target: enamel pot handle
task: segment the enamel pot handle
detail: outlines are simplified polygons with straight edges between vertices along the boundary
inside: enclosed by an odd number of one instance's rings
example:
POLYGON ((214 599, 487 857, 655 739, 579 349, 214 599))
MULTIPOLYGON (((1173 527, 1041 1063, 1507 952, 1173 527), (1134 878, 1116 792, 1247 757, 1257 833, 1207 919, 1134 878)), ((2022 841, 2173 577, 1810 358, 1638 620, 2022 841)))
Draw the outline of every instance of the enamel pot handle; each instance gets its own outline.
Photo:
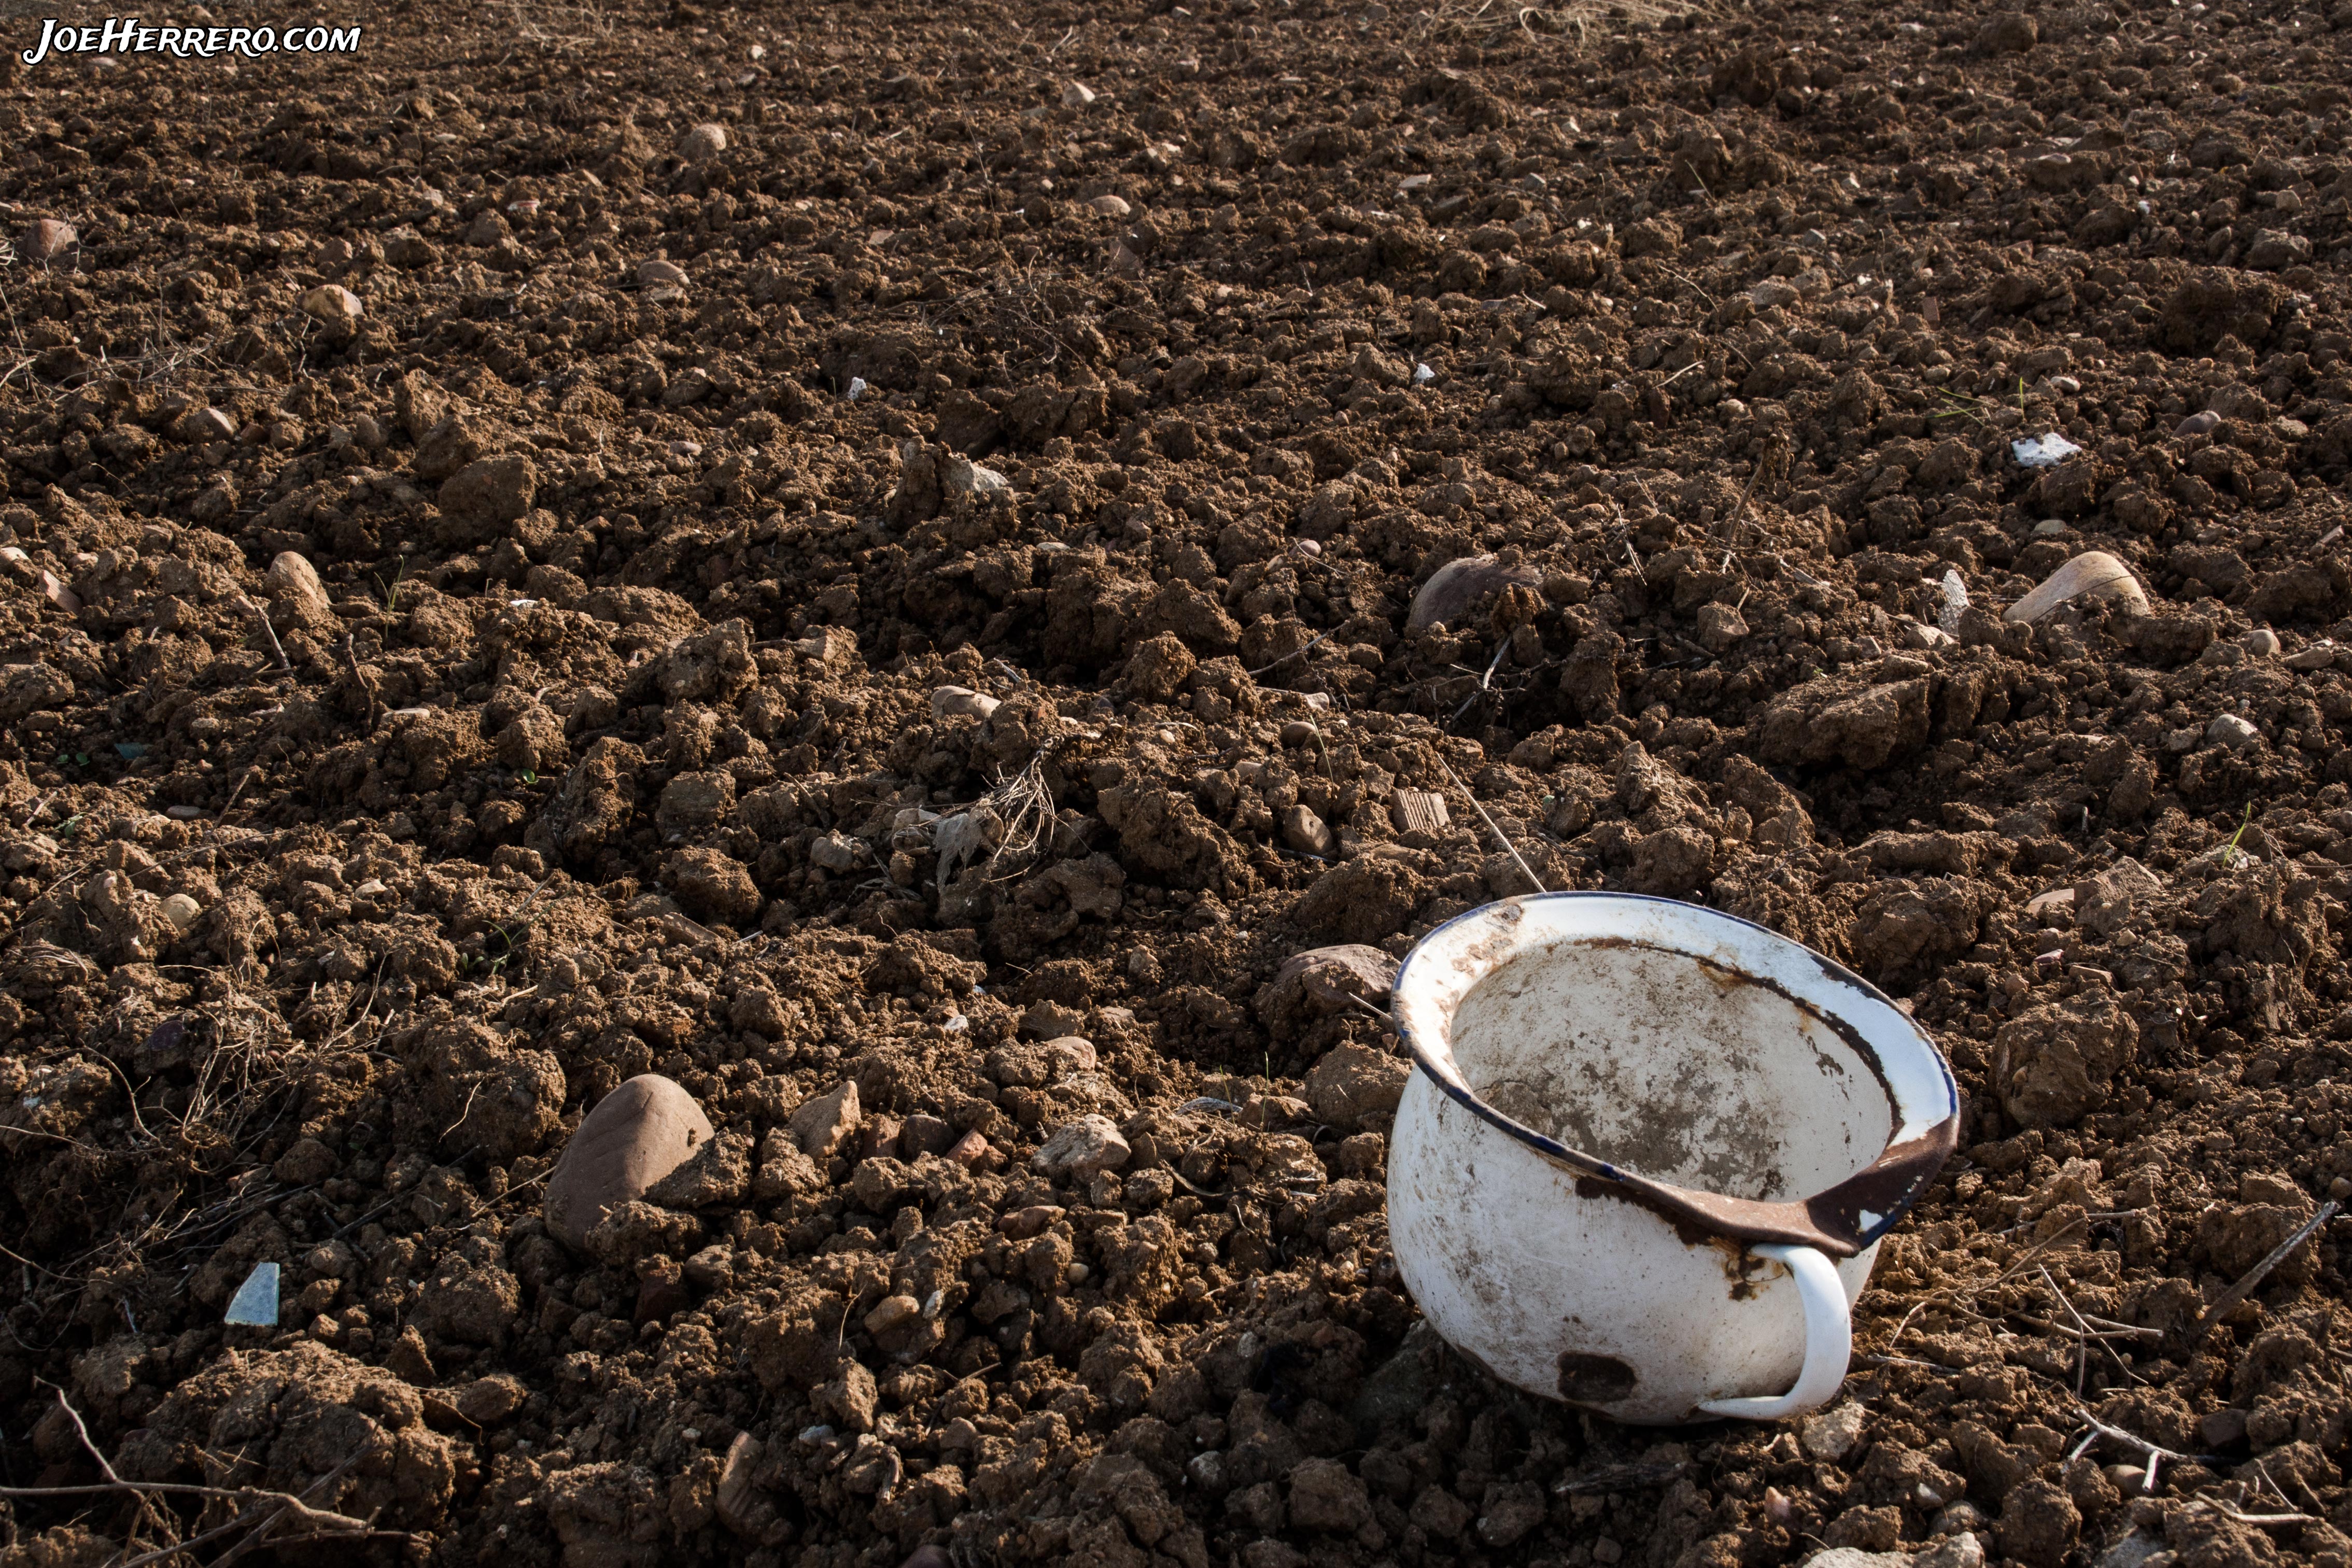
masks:
POLYGON ((1848 1368, 1852 1345, 1851 1309, 1834 1266, 1823 1253, 1812 1247, 1772 1243, 1754 1244, 1752 1252, 1783 1264, 1795 1279, 1806 1329, 1803 1364, 1794 1385, 1784 1396, 1717 1398, 1702 1402, 1698 1408, 1711 1415, 1768 1421, 1797 1415, 1826 1404, 1836 1396, 1848 1368))

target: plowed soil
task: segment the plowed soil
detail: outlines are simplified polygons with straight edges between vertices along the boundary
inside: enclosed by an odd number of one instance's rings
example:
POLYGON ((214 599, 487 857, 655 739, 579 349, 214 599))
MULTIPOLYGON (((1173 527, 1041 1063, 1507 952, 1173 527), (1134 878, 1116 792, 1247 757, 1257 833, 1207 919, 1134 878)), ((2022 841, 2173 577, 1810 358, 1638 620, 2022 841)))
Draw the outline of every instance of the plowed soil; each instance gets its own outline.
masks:
POLYGON ((270 1550, 508 1568, 889 1568, 929 1546, 961 1565, 1769 1568, 1832 1546, 2053 1568, 2352 1562, 2352 1338, 2339 1231, 2325 1224, 2234 1305, 2224 1293, 2352 1185, 2345 925, 2352 851, 2352 5, 1748 6, 1685 18, 1309 0, 663 7, 362 8, 356 57, 0 61, 0 1308, 6 1568, 96 1568, 235 1521, 217 1497, 57 1490, 104 1480, 281 1489, 399 1536, 270 1550), (1501 1389, 1423 1330, 1385 1245, 1383 1134, 1405 1067, 1370 998, 1419 933, 1529 879, 1698 900, 1804 939, 1899 998, 1948 1051, 1969 1097, 1961 1154, 1880 1256, 1843 1406, 1812 1424, 1634 1430, 1501 1389), (647 1071, 698 1098, 720 1152, 580 1251, 548 1233, 545 1178, 586 1108, 647 1071), (2003 611, 2090 549, 2127 565, 2146 597, 2082 598, 2028 625, 2003 611), (258 1261, 283 1265, 281 1328, 225 1327, 227 1299, 258 1261), (1097 1157, 1036 1164, 1042 1144, 1089 1114, 1097 1157), (2076 451, 2029 469, 2011 444, 2054 432, 2076 451), (1337 943, 1365 949, 1303 976, 1285 960, 1337 943))

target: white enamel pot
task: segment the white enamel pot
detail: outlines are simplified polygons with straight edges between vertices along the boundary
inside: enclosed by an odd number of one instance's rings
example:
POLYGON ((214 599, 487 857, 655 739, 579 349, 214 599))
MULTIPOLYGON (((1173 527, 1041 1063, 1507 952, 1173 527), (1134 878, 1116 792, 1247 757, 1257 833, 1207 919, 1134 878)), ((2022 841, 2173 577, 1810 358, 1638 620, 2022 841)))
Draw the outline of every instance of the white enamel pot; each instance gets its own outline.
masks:
POLYGON ((1851 1353, 1850 1307, 1866 1283, 1878 1242, 1919 1197, 1956 1146, 1960 1100, 1947 1062, 1927 1037, 1882 993, 1834 962, 1752 923, 1690 904, 1617 894, 1560 894, 1511 899, 1465 914, 1427 936, 1398 970, 1392 1013, 1416 1063, 1395 1119, 1389 1171, 1390 1235, 1400 1272, 1428 1321, 1449 1343, 1508 1385, 1636 1424, 1670 1424, 1722 1416, 1775 1419, 1822 1406, 1836 1395, 1851 1353))

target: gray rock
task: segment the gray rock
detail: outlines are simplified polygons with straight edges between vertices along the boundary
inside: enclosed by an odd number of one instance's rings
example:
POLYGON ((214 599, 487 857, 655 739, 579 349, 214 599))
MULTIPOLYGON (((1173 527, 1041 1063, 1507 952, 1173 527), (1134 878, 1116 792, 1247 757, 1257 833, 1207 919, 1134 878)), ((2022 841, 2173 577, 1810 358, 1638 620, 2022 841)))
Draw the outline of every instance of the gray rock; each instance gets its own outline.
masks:
POLYGON ((2259 742, 2261 737, 2260 730, 2251 722, 2235 715, 2224 713, 2214 718, 2206 729, 2205 738, 2210 743, 2226 746, 2233 749, 2243 749, 2259 742))
POLYGON ((1012 481, 1003 473, 959 456, 950 461, 945 476, 945 486, 952 493, 966 495, 983 501, 998 497, 1010 497, 1015 492, 1012 481))
POLYGON ((1801 1426, 1801 1439, 1807 1453, 1816 1459, 1831 1462, 1842 1460, 1859 1442, 1866 1413, 1861 1405, 1850 1401, 1807 1417, 1801 1426))

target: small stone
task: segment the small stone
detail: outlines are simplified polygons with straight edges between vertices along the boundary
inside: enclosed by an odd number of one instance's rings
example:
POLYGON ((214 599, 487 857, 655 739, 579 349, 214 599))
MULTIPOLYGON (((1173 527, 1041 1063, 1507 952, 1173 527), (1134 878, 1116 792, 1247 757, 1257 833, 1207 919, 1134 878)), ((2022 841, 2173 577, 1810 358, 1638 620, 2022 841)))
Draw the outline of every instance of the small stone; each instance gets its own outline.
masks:
POLYGON ((1072 110, 1084 109, 1096 101, 1097 94, 1084 84, 1075 81, 1065 83, 1061 90, 1061 101, 1064 107, 1072 110))
POLYGON ((956 1143, 956 1134, 951 1125, 940 1118, 923 1113, 916 1113, 907 1117, 900 1126, 898 1142, 901 1157, 912 1161, 925 1155, 942 1155, 956 1143))
POLYGON ((1826 1462, 1838 1462, 1853 1450, 1861 1437, 1865 1413, 1862 1405, 1849 1402, 1809 1416, 1801 1427, 1801 1440, 1809 1456, 1826 1462))
POLYGON ((951 1162, 969 1169, 978 1168, 990 1163, 993 1151, 988 1140, 975 1130, 964 1134, 948 1151, 946 1157, 951 1162))
POLYGON ((1358 998, 1384 1009, 1399 966, 1397 959, 1375 946, 1349 944, 1310 949, 1287 958, 1255 1004, 1260 1018, 1282 1034, 1293 1033, 1312 1019, 1356 1009, 1358 998))
POLYGON ((1977 53, 1990 55, 2029 52, 2039 42, 2039 26, 2034 17, 2012 13, 1995 16, 1982 24, 1974 41, 1977 53))
POLYGON ((2032 624, 2077 599, 2119 601, 2126 611, 2145 615, 2148 610, 2147 595, 2128 566, 2117 558, 2105 551, 2087 551, 2066 561, 2004 613, 2004 621, 2032 624))
POLYGON ((1129 204, 1116 194, 1103 194, 1091 199, 1087 204, 1090 209, 1098 214, 1116 219, 1124 219, 1130 215, 1131 210, 1129 204))
POLYGON ((685 269, 675 263, 662 258, 650 258, 639 264, 635 276, 638 286, 646 287, 685 287, 690 280, 685 269))
POLYGON ((729 1446, 715 1490, 714 1504, 719 1519, 731 1531, 746 1535, 757 1533, 763 1513, 772 1518, 775 1510, 761 1500, 754 1479, 763 1450, 762 1443, 747 1432, 738 1432, 729 1446))
POLYGON ((999 699, 961 685, 946 685, 935 689, 930 695, 930 706, 934 723, 950 716, 971 716, 985 720, 1001 706, 999 699))
POLYGON ((1976 1533, 1962 1531, 1936 1542, 1909 1558, 1909 1568, 1982 1568, 1987 1559, 1983 1544, 1976 1533))
POLYGON ((2221 421, 2221 415, 2210 409, 2187 416, 2177 424, 2173 433, 2175 437, 2183 439, 2208 434, 2219 427, 2221 421))
POLYGON ((838 873, 849 872, 866 862, 857 841, 837 832, 829 832, 816 839, 811 847, 810 855, 812 863, 821 869, 838 873))
POLYGON ((1284 810, 1281 821, 1282 839, 1290 849, 1327 859, 1333 849, 1334 840, 1330 828, 1319 815, 1306 806, 1294 804, 1284 810))
POLYGON ((949 463, 944 478, 947 488, 952 493, 971 496, 979 500, 984 501, 999 497, 1010 497, 1014 494, 1014 486, 1008 477, 997 470, 973 463, 967 458, 957 455, 949 463))
POLYGON ((1727 605, 1710 603, 1700 608, 1696 619, 1698 640, 1709 652, 1721 654, 1749 635, 1749 627, 1737 609, 1727 605))
POLYGON ((2277 656, 2283 645, 2276 632, 2268 627, 2257 627, 2246 633, 2242 643, 2251 655, 2264 658, 2277 656))
POLYGON ((691 163, 701 163, 726 151, 729 145, 728 132, 722 124, 703 122, 688 127, 679 136, 676 144, 677 155, 691 163))
POLYGON ((842 1151, 860 1124, 862 1113, 856 1081, 845 1081, 828 1092, 803 1104, 787 1121, 787 1131, 804 1154, 813 1160, 824 1161, 842 1151))
POLYGON ((879 1336, 917 1319, 920 1314, 920 1304, 914 1297, 907 1295, 893 1295, 885 1298, 865 1316, 864 1326, 869 1334, 879 1336))
POLYGON ((2309 673, 2332 667, 2342 650, 2330 640, 2323 640, 2288 656, 2285 662, 2289 668, 2300 673, 2309 673))
POLYGON ((2249 269, 2260 271, 2282 270, 2310 259, 2313 249, 2310 238, 2287 230, 2265 229, 2257 232, 2246 248, 2243 264, 2249 269))
POLYGON ((302 296, 300 305, 301 309, 315 319, 331 326, 350 326, 360 320, 364 313, 364 306, 359 297, 341 285, 326 284, 312 288, 302 296))
POLYGON ((1801 290, 1780 278, 1769 278, 1751 287, 1748 296, 1752 306, 1759 312, 1769 311, 1795 302, 1802 298, 1801 290))
POLYGON ((714 1134, 711 1124, 691 1094, 667 1077, 646 1073, 626 1081, 597 1103, 571 1138, 548 1184, 543 1210, 549 1232, 574 1250, 586 1250, 589 1232, 614 1209, 638 1200, 655 1184, 689 1159, 714 1134))
POLYGON ((202 916, 202 906, 194 898, 184 893, 176 893, 164 897, 159 904, 159 911, 171 923, 175 933, 184 935, 202 916))
POLYGON ((191 444, 198 444, 233 440, 239 425, 233 415, 219 408, 210 406, 193 411, 183 416, 174 427, 174 432, 180 439, 191 444))
POLYGON ((56 260, 79 244, 78 231, 72 225, 55 219, 42 219, 35 222, 26 229, 19 250, 25 259, 31 262, 46 264, 56 260))
POLYGON ((1033 1158, 1033 1169, 1048 1176, 1086 1177, 1123 1166, 1131 1149, 1116 1124, 1099 1114, 1087 1114, 1064 1125, 1049 1137, 1033 1158))
POLYGON ((1991 1523, 1981 1510, 1972 1502, 1963 1500, 1952 1503, 1937 1513, 1929 1522, 1928 1532, 1931 1536, 1955 1536, 1988 1531, 1991 1523))
POLYGON ((1065 1215, 1066 1209, 1058 1205, 1030 1205, 1006 1213, 999 1218, 996 1228, 1011 1240, 1027 1240, 1042 1234, 1065 1215))
POLYGON ((1410 637, 1439 623, 1457 628, 1465 624, 1479 604, 1514 585, 1533 589, 1540 582, 1540 574, 1527 566, 1504 567, 1492 556, 1456 559, 1444 565, 1415 592, 1405 630, 1410 637))
POLYGON ((313 564, 298 552, 282 551, 274 559, 264 578, 272 599, 290 604, 304 620, 331 620, 331 603, 313 564))
POLYGON ((2206 729, 2205 738, 2210 743, 2226 746, 2233 749, 2242 749, 2258 742, 2261 737, 2260 730, 2251 722, 2238 716, 2225 713, 2214 718, 2206 729))
POLYGON ((684 1278, 705 1290, 722 1290, 731 1283, 734 1273, 734 1257, 732 1249, 723 1243, 717 1243, 700 1249, 688 1258, 683 1266, 684 1278))

